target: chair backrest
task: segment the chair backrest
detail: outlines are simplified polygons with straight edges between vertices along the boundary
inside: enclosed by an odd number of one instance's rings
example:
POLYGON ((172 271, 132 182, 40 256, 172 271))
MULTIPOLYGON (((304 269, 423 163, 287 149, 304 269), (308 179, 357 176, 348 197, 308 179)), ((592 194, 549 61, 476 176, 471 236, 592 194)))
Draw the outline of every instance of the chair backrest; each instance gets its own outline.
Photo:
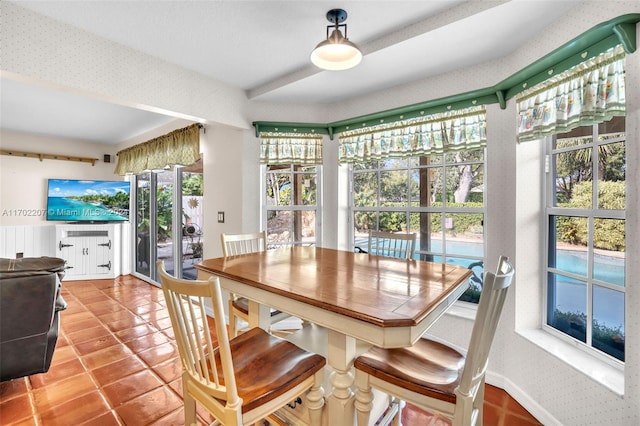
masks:
POLYGON ((262 251, 266 251, 266 231, 263 231, 255 233, 233 234, 228 234, 222 233, 221 238, 223 254, 225 257, 262 251))
POLYGON ((486 371, 490 349, 496 332, 497 326, 504 304, 508 289, 513 279, 514 269, 507 257, 501 256, 498 263, 497 273, 487 272, 484 279, 483 287, 478 306, 463 372, 458 390, 462 395, 468 395, 481 383, 486 371))
POLYGON ((368 253, 383 256, 410 259, 413 257, 415 250, 416 234, 398 233, 400 234, 380 231, 370 231, 368 243, 368 253))
POLYGON ((238 395, 226 325, 224 321, 214 320, 218 346, 214 346, 214 342, 205 310, 205 300, 210 299, 213 308, 214 318, 224 318, 221 290, 218 277, 212 277, 207 281, 198 281, 178 279, 169 275, 165 270, 163 261, 157 261, 157 267, 184 371, 189 375, 193 383, 203 391, 219 401, 221 408, 225 405, 235 407, 240 405, 241 401, 238 395))

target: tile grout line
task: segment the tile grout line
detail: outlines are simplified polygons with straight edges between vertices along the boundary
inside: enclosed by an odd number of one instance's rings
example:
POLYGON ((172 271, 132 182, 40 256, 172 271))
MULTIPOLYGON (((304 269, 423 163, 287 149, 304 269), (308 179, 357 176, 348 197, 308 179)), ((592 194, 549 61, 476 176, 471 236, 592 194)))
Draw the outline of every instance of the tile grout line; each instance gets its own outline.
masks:
MULTIPOLYGON (((156 373, 154 368, 150 365, 136 353, 135 355, 142 361, 142 363, 148 366, 148 370, 162 383, 161 387, 166 388, 175 395, 181 400, 184 398, 180 395, 160 376, 156 373)), ((163 331, 157 328, 156 325, 151 323, 139 314, 131 310, 124 304, 108 295, 101 289, 105 295, 121 305, 124 308, 141 319, 148 326, 153 327, 154 330, 168 338, 171 344, 175 346, 170 337, 166 335, 163 331)), ((173 414, 176 411, 181 409, 179 408, 176 410, 172 411, 157 419, 153 422, 156 422, 173 414)), ((128 347, 123 341, 122 344, 128 347)), ((150 392, 156 389, 154 389, 146 393, 150 392)), ((126 285, 123 282, 122 285, 126 285)), ((164 305, 163 308, 167 308, 164 305)))
MULTIPOLYGON (((99 322, 107 328, 114 338, 118 340, 119 344, 129 348, 133 353, 133 354, 146 368, 162 385, 149 391, 137 396, 136 398, 140 397, 154 391, 160 387, 165 388, 171 392, 181 400, 182 400, 182 396, 177 393, 163 378, 156 373, 154 368, 143 358, 139 356, 139 354, 133 351, 112 329, 108 327, 108 323, 104 321, 98 316, 91 311, 99 322)), ((94 287, 104 295, 115 302, 125 310, 144 321, 144 324, 152 328, 156 333, 160 333, 166 337, 172 345, 175 345, 170 337, 168 336, 154 324, 144 318, 136 312, 132 311, 129 307, 113 297, 102 288, 94 287)), ((174 410, 155 420, 155 422, 172 414, 177 410, 174 410)), ((107 401, 113 412, 117 414, 116 407, 114 407, 107 401)), ((119 285, 125 286, 127 284, 118 282, 119 285)), ((88 310, 87 306, 83 304, 84 307, 88 310)), ((119 414, 117 419, 121 420, 119 414)), ((104 395, 103 399, 107 399, 104 395)), ((114 279, 114 284, 117 282, 114 279)))
MULTIPOLYGON (((115 411, 115 409, 110 403, 106 397, 101 391, 101 387, 91 370, 86 363, 82 355, 77 351, 76 344, 71 341, 67 335, 67 331, 63 331, 67 344, 70 345, 78 360, 82 365, 85 371, 89 376, 97 391, 101 399, 110 410, 109 411, 116 415, 117 422, 121 423, 121 420, 115 411)), ((74 298, 76 302, 83 306, 85 311, 90 313, 94 318, 102 324, 103 323, 95 313, 87 307, 85 303, 75 294, 69 290, 67 290, 74 298)), ((96 417, 83 422, 84 423, 91 421, 100 416, 100 414, 96 417)), ((90 280, 90 285, 95 289, 97 289, 90 280)), ((113 335, 112 331, 109 328, 109 331, 117 340, 117 336, 113 335)), ((118 341, 123 344, 119 339, 118 341)))

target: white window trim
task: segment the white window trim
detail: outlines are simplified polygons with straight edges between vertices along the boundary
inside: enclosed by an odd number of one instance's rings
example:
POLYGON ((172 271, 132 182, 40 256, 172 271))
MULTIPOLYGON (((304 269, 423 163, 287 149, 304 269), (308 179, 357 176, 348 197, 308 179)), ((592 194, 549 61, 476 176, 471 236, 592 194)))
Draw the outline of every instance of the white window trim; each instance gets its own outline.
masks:
POLYGON ((519 236, 516 248, 521 253, 528 252, 529 256, 517 256, 515 284, 515 322, 514 332, 531 344, 547 353, 554 359, 593 381, 619 398, 624 398, 625 372, 597 358, 592 350, 588 353, 578 348, 575 341, 570 342, 560 337, 558 333, 549 332, 541 327, 546 318, 546 271, 547 230, 546 201, 547 185, 544 156, 546 153, 545 138, 537 141, 520 144, 520 150, 517 154, 518 164, 536 164, 518 186, 519 192, 517 196, 522 198, 521 204, 524 209, 518 213, 521 222, 535 229, 525 234, 527 238, 537 238, 534 252, 529 252, 530 242, 524 242, 523 236, 519 236), (535 303, 535 307, 528 306, 530 301, 535 303), (531 290, 537 287, 541 292, 531 290), (531 220, 534 216, 539 220, 531 220), (533 184, 532 179, 538 182, 533 184))
MULTIPOLYGON (((353 221, 355 211, 361 211, 384 212, 384 211, 395 212, 400 210, 396 207, 383 207, 379 206, 371 207, 359 207, 354 206, 354 193, 353 182, 354 168, 353 164, 349 164, 348 175, 349 188, 348 205, 349 217, 348 215, 349 231, 348 240, 349 246, 349 250, 355 250, 353 221)), ((409 206, 402 208, 401 211, 410 213, 441 213, 482 214, 485 221, 487 217, 486 188, 483 197, 484 202, 482 207, 465 207, 441 206, 419 207, 411 206, 411 199, 409 196, 409 206)), ((477 309, 477 304, 463 301, 457 301, 446 313, 446 314, 474 321, 477 309)), ((482 261, 486 265, 487 241, 487 237, 483 230, 483 254, 482 258, 474 256, 465 257, 465 258, 482 261)), ((487 172, 487 148, 483 147, 483 155, 482 166, 485 173, 487 172)), ((408 168, 372 169, 377 172, 399 170, 407 171, 413 168, 407 167, 408 168)), ((454 164, 452 163, 444 163, 440 164, 425 166, 428 168, 445 168, 454 164)), ((462 161, 456 165, 479 164, 476 161, 462 161)), ((457 257, 454 255, 450 254, 446 254, 445 257, 457 257)), ((485 189, 486 187, 486 174, 485 176, 485 189)))
MULTIPOLYGON (((615 391, 616 386, 610 387, 605 375, 602 380, 596 379, 601 375, 593 374, 596 365, 607 366, 601 372, 609 372, 609 367, 614 371, 621 372, 620 396, 624 393, 624 362, 616 359, 550 326, 546 322, 547 315, 548 275, 547 271, 556 272, 555 268, 548 268, 548 263, 549 238, 550 230, 548 229, 550 216, 563 216, 604 217, 614 219, 626 219, 626 212, 612 211, 596 209, 577 209, 559 208, 551 205, 553 195, 550 183, 552 170, 551 166, 553 155, 560 152, 569 151, 569 149, 552 149, 553 136, 544 137, 545 164, 544 183, 543 187, 545 204, 543 211, 544 216, 543 237, 543 245, 544 251, 542 260, 544 266, 542 279, 543 291, 541 315, 541 331, 547 335, 567 345, 566 350, 557 351, 553 346, 550 351, 546 347, 546 340, 542 338, 540 346, 552 354, 557 354, 559 358, 606 386, 615 391), (583 356, 574 354, 576 351, 591 358, 592 362, 581 361, 583 356), (572 364, 574 358, 577 365, 572 364)), ((586 146, 595 151, 595 161, 597 161, 597 147, 612 141, 596 141, 586 146)), ((591 312, 591 298, 590 293, 587 297, 587 312, 591 312)), ((608 289, 610 284, 595 282, 608 289)), ((590 229, 589 239, 593 239, 593 230, 590 229)), ((573 275, 562 271, 558 271, 567 276, 573 275)), ((589 288, 593 286, 594 280, 592 279, 589 288)), ((594 185, 594 192, 597 191, 597 185, 594 185)), ((582 276, 575 278, 583 280, 582 276)), ((626 294, 626 288, 621 291, 626 294)), ((588 265, 589 269, 593 265, 588 265)), ((590 335, 590 331, 586 332, 590 335)))
POLYGON ((316 228, 315 230, 316 234, 314 246, 322 247, 322 201, 323 197, 322 190, 322 165, 316 165, 316 206, 296 206, 295 208, 292 206, 267 206, 266 189, 266 181, 267 165, 261 163, 260 168, 261 213, 262 212, 260 221, 262 229, 267 230, 267 223, 268 211, 316 211, 316 216, 315 220, 316 228))
MULTIPOLYGON (((624 370, 598 358, 591 351, 587 352, 578 347, 578 342, 566 340, 559 335, 561 333, 551 330, 524 328, 518 328, 514 331, 522 337, 558 359, 562 362, 606 388, 618 397, 624 398, 624 370)), ((457 301, 444 315, 465 319, 471 322, 475 320, 477 305, 470 303, 457 301)))

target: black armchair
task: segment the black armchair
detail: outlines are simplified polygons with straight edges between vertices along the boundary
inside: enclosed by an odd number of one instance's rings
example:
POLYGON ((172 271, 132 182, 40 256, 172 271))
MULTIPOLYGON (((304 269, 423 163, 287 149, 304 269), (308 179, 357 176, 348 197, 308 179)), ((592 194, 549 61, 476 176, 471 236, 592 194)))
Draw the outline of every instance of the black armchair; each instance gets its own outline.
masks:
POLYGON ((40 258, 8 259, 0 259, 0 381, 3 381, 48 371, 56 344, 59 331, 59 313, 68 306, 60 294, 61 286, 61 279, 64 274, 64 260, 48 257, 40 258))

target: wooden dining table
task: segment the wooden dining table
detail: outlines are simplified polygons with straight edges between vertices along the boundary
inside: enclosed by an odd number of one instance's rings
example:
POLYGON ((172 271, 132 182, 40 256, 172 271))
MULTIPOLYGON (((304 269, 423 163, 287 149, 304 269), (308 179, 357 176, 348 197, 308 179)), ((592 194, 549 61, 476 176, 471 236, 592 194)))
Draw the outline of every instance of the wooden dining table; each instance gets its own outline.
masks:
POLYGON ((223 289, 249 299, 249 325, 268 329, 270 325, 270 312, 272 308, 291 314, 318 329, 326 330, 325 351, 331 372, 326 397, 328 411, 325 418, 328 425, 352 425, 354 420, 353 362, 357 354, 356 346, 373 345, 385 348, 408 347, 415 343, 440 316, 453 304, 468 287, 471 271, 461 266, 424 261, 399 259, 325 248, 296 246, 250 254, 204 260, 196 265, 199 279, 206 279, 212 275, 219 276, 223 289))

